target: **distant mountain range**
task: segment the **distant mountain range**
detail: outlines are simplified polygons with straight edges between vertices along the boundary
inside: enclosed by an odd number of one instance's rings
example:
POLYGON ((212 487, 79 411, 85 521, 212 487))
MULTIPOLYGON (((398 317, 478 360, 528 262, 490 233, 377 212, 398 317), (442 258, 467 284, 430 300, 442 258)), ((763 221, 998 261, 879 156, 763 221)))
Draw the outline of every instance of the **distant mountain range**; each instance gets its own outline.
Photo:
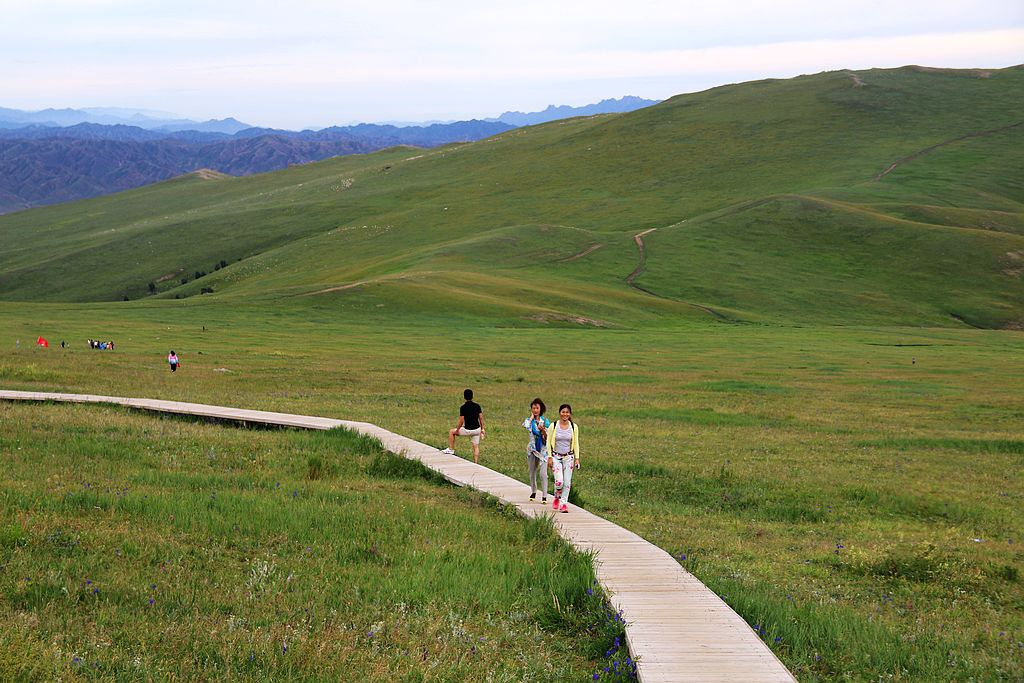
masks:
POLYGON ((200 122, 181 118, 169 113, 120 108, 50 109, 32 112, 0 107, 0 129, 8 128, 20 128, 33 125, 45 127, 66 127, 84 123, 108 125, 126 125, 151 130, 169 132, 183 130, 190 130, 233 134, 252 126, 230 118, 200 122))
POLYGON ((43 205, 103 195, 140 186, 204 168, 233 175, 260 173, 341 155, 364 153, 399 145, 427 147, 482 139, 521 126, 575 116, 629 111, 656 103, 633 96, 582 107, 552 106, 538 113, 507 112, 497 119, 401 126, 368 124, 299 131, 251 127, 233 118, 200 122, 177 118, 172 114, 120 108, 73 109, 49 109, 37 112, 0 108, 0 214, 43 205))
POLYGON ((131 126, 82 123, 64 128, 32 127, 14 130, 0 130, 0 213, 106 194, 141 186, 204 168, 238 176, 266 172, 341 155, 364 153, 399 145, 429 147, 452 142, 478 140, 513 128, 505 123, 470 121, 444 125, 402 128, 364 124, 358 126, 298 132, 248 128, 233 135, 196 131, 159 132, 131 126))
POLYGON ((484 119, 488 121, 496 121, 518 127, 543 123, 551 121, 580 116, 588 116, 607 113, 625 113, 657 104, 659 100, 649 100, 633 96, 626 96, 619 99, 605 99, 598 103, 578 107, 549 105, 546 109, 540 112, 528 113, 509 111, 494 119, 484 119))

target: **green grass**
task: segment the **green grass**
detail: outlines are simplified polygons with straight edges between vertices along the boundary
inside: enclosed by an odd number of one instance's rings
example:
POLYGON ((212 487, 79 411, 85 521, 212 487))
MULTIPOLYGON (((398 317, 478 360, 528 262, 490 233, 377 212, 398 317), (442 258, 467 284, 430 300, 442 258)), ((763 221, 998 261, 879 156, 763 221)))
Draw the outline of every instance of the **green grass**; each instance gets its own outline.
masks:
POLYGON ((99 407, 4 404, 0 438, 12 446, 5 466, 0 523, 0 608, 3 676, 28 681, 80 674, 114 680, 212 678, 334 680, 451 680, 490 676, 495 680, 581 679, 599 666, 611 641, 622 633, 605 615, 588 556, 568 549, 545 520, 526 521, 501 512, 494 500, 446 485, 420 464, 383 452, 377 442, 345 432, 310 433, 287 430, 249 430, 99 407), (560 643, 568 635, 578 643, 567 653, 560 643))
POLYGON ((57 379, 59 375, 48 369, 40 368, 38 364, 32 363, 26 363, 24 364, 13 364, 9 365, 5 364, 0 365, 0 380, 11 381, 44 382, 51 382, 57 379))
MULTIPOLYGON (((521 423, 535 395, 549 403, 572 402, 582 431, 583 466, 575 483, 586 508, 628 528, 674 554, 753 624, 767 625, 766 641, 801 679, 1015 680, 1024 670, 1021 648, 1021 539, 1020 425, 1024 415, 1024 375, 1017 362, 1024 340, 1014 332, 917 328, 695 324, 672 329, 542 328, 457 324, 368 309, 373 320, 284 303, 221 307, 213 299, 194 304, 163 302, 124 305, 0 304, 9 331, 0 360, 5 367, 37 366, 34 374, 3 380, 4 387, 160 397, 367 421, 441 447, 466 385, 475 389, 489 425, 481 462, 523 480, 521 423), (39 332, 76 341, 68 350, 16 348, 10 338, 33 339, 39 332), (81 340, 97 329, 120 342, 114 353, 87 350, 81 340), (185 363, 173 376, 163 360, 171 343, 185 363)), ((136 484, 178 491, 199 511, 229 499, 219 477, 233 478, 233 505, 262 499, 276 482, 259 473, 267 466, 227 447, 236 438, 225 436, 188 456, 204 465, 192 471, 173 450, 156 466, 143 465, 136 484)), ((37 413, 87 411, 91 417, 112 409, 20 407, 9 427, 54 442, 38 452, 70 448, 87 468, 134 466, 133 449, 117 447, 118 430, 103 434, 102 459, 79 445, 93 441, 87 419, 63 419, 70 428, 57 435, 37 413)), ((330 488, 351 475, 316 447, 299 444, 281 462, 291 490, 330 488)), ((45 478, 40 454, 17 485, 5 486, 8 504, 54 514, 45 478)), ((438 488, 402 463, 360 455, 360 473, 383 485, 438 488)), ((66 503, 75 515, 123 515, 116 477, 93 478, 112 492, 100 495, 79 491, 66 503)), ((22 517, 0 519, 5 546, 43 543, 55 525, 35 528, 22 517)), ((259 509, 252 513, 252 532, 269 525, 297 534, 307 518, 269 518, 259 509)), ((71 536, 54 536, 52 552, 75 552, 89 536, 62 523, 71 536)), ((365 562, 366 544, 335 552, 330 561, 340 567, 365 562)), ((141 528, 166 528, 165 509, 140 508, 141 528)), ((306 498, 310 516, 333 511, 330 497, 306 498)), ((175 522, 192 534, 209 522, 195 512, 175 522)), ((164 430, 123 436, 154 449, 164 430)), ((2 451, 15 454, 25 436, 0 440, 2 451)), ((241 443, 288 434, 245 432, 241 443)), ((208 547, 194 534, 179 547, 208 547)), ((514 587, 506 593, 513 602, 525 599, 514 587)), ((239 431, 203 425, 225 435, 239 431)), ((376 612, 360 607, 372 625, 376 612)))

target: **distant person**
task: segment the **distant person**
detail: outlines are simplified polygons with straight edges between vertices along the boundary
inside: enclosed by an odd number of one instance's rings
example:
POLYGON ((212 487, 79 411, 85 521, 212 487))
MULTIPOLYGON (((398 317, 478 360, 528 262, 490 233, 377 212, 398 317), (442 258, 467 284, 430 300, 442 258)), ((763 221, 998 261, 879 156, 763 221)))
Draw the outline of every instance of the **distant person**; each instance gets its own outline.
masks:
POLYGON ((179 365, 179 360, 173 349, 171 350, 167 358, 170 368, 172 372, 176 372, 179 365))
POLYGON ((66 344, 65 340, 62 340, 61 343, 61 348, 64 349, 66 348, 66 344))
POLYGON ((536 500, 538 473, 541 479, 542 489, 541 503, 546 503, 548 487, 548 472, 546 462, 546 446, 548 431, 551 423, 544 415, 546 407, 543 401, 539 398, 535 398, 531 403, 531 415, 524 420, 523 427, 529 431, 530 435, 527 447, 527 460, 531 489, 530 500, 536 500))
POLYGON ((567 514, 573 470, 578 469, 580 465, 580 459, 578 435, 579 427, 572 419, 572 407, 568 404, 562 404, 559 409, 559 419, 548 431, 547 451, 548 465, 552 468, 554 479, 554 490, 553 509, 567 514))
POLYGON ((484 424, 481 406, 473 401, 473 391, 465 388, 464 393, 465 402, 460 408, 460 415, 455 428, 449 431, 449 446, 442 453, 455 455, 454 444, 456 436, 467 436, 471 439, 474 463, 479 463, 479 444, 481 439, 485 434, 484 424))
POLYGON ((110 350, 114 350, 114 344, 113 340, 112 340, 108 342, 108 349, 110 350))

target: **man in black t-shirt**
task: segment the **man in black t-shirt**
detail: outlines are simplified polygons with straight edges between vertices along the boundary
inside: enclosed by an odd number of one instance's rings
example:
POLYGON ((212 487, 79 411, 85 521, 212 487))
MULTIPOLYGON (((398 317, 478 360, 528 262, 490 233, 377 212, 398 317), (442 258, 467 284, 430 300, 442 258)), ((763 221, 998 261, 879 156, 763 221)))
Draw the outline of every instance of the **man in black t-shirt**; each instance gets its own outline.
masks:
POLYGON ((482 410, 481 406, 473 401, 473 393, 472 389, 465 389, 464 394, 465 402, 460 408, 460 415, 455 428, 449 431, 449 446, 441 452, 447 454, 455 454, 454 446, 455 436, 470 436, 472 444, 474 462, 479 463, 479 443, 485 432, 482 410))

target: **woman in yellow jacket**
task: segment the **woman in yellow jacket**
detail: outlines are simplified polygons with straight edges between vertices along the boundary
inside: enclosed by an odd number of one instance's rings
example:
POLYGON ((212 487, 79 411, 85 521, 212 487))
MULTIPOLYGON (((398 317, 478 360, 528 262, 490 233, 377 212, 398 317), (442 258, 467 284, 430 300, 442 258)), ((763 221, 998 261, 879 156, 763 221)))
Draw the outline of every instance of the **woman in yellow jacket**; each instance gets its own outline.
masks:
POLYGON ((580 455, 578 435, 579 428, 572 420, 572 410, 570 404, 562 404, 559 409, 559 420, 548 429, 548 437, 546 446, 548 464, 552 469, 554 476, 555 495, 552 508, 566 514, 573 471, 580 466, 580 455))

